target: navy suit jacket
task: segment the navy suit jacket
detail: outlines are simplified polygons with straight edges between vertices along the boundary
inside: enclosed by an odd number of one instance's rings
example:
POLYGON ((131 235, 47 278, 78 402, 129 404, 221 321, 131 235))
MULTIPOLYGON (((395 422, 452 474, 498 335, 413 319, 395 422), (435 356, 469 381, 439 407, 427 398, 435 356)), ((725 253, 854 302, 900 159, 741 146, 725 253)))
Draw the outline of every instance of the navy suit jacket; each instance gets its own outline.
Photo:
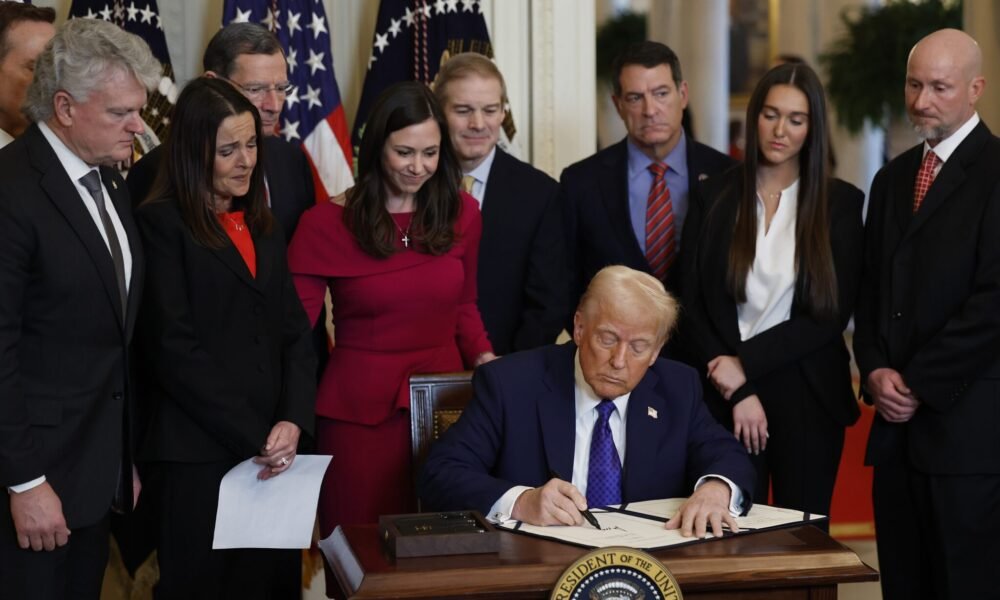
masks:
POLYGON ((565 268, 564 248, 556 198, 559 185, 551 177, 498 148, 489 174, 483 206, 483 231, 480 244, 478 276, 478 306, 492 345, 497 355, 553 343, 563 327, 569 311, 565 294, 565 268))
MULTIPOLYGON (((542 486, 554 471, 571 477, 575 442, 575 414, 574 369, 575 343, 512 354, 477 368, 473 379, 474 397, 460 418, 432 448, 420 482, 419 493, 428 506, 442 510, 476 509, 486 514, 495 502, 513 485, 542 486)), ((659 358, 631 393, 626 416, 626 448, 623 469, 623 502, 632 502, 659 498, 688 496, 700 475, 722 474, 744 490, 744 511, 750 507, 754 469, 738 441, 711 417, 701 398, 701 388, 696 371, 679 363, 659 358)))
MULTIPOLYGON (((566 168, 560 178, 560 203, 562 211, 571 272, 570 303, 575 306, 594 274, 605 266, 622 264, 634 269, 650 273, 650 268, 633 230, 629 209, 627 172, 628 160, 626 139, 566 168)), ((734 163, 731 158, 705 145, 694 142, 687 136, 687 151, 690 207, 698 201, 695 191, 699 181, 721 172, 734 163)), ((681 291, 680 268, 671 268, 664 283, 669 291, 679 297, 681 291)))

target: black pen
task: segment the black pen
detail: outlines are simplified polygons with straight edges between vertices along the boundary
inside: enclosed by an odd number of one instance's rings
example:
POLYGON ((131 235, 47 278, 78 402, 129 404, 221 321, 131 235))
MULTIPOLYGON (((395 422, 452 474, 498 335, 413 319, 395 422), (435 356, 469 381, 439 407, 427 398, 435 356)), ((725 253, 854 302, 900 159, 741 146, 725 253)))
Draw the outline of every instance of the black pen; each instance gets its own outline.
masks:
MULTIPOLYGON (((596 518, 593 514, 589 509, 581 510, 581 513, 585 520, 595 528, 601 530, 602 528, 600 524, 596 518)), ((550 469, 549 474, 551 478, 559 479, 565 481, 555 470, 550 469)))

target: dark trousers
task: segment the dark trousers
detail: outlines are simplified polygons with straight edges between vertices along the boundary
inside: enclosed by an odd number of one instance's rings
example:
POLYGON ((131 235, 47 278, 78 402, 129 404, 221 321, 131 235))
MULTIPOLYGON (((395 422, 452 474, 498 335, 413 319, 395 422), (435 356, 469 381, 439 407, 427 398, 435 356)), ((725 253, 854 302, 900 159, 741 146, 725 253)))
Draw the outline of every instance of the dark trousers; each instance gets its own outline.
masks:
POLYGON ((292 600, 301 596, 301 552, 297 550, 242 549, 212 550, 219 485, 223 476, 235 464, 227 461, 201 464, 160 463, 154 467, 160 471, 157 490, 161 510, 158 550, 160 580, 155 593, 157 600, 218 600, 225 599, 254 600, 292 600))
POLYGON ((71 528, 69 543, 52 551, 23 550, 17 544, 16 533, 10 513, 8 494, 4 493, 3 508, 0 518, 0 597, 21 600, 99 600, 103 578, 108 558, 109 538, 109 519, 107 515, 95 525, 71 528))
POLYGON ((1000 560, 1000 475, 930 475, 914 470, 899 451, 898 456, 880 463, 874 467, 873 500, 881 584, 884 600, 987 600, 1000 598, 1000 587, 996 583, 996 570, 1000 560))
MULTIPOLYGON (((760 395, 768 421, 769 438, 764 452, 750 458, 757 471, 755 501, 766 502, 768 497, 768 482, 773 490, 773 505, 816 514, 829 515, 834 487, 844 443, 845 428, 834 420, 825 409, 814 399, 801 377, 785 377, 780 384, 780 389, 774 389, 769 385, 760 385, 760 395)), ((828 520, 819 526, 828 529, 828 520)))

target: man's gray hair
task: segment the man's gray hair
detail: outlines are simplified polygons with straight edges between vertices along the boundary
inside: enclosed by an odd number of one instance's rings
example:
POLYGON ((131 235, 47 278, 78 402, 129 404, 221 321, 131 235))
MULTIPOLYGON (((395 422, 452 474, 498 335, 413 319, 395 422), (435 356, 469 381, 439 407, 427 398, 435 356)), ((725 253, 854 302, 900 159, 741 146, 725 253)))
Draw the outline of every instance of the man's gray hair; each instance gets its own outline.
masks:
POLYGON ((148 90, 154 89, 160 81, 162 66, 141 38, 125 31, 116 25, 99 19, 75 18, 62 25, 37 60, 33 81, 27 92, 23 111, 34 123, 49 120, 54 114, 53 96, 60 90, 67 92, 77 101, 84 101, 95 88, 104 83, 107 77, 116 71, 124 71, 133 76, 148 90))

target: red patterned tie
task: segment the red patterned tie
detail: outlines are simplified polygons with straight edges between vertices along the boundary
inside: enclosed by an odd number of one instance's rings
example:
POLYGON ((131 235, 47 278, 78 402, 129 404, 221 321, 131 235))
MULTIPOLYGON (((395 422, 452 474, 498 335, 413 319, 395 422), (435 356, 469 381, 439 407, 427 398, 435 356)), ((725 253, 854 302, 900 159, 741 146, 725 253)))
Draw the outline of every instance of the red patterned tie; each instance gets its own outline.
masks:
POLYGON ((943 162, 931 149, 925 156, 917 173, 914 192, 913 207, 913 214, 917 213, 925 196, 935 177, 936 168, 943 162))
POLYGON ((646 216, 646 258, 653 274, 662 281, 665 277, 675 258, 676 242, 674 218, 670 193, 665 180, 665 174, 668 168, 664 163, 653 163, 648 167, 655 177, 648 196, 646 216))

